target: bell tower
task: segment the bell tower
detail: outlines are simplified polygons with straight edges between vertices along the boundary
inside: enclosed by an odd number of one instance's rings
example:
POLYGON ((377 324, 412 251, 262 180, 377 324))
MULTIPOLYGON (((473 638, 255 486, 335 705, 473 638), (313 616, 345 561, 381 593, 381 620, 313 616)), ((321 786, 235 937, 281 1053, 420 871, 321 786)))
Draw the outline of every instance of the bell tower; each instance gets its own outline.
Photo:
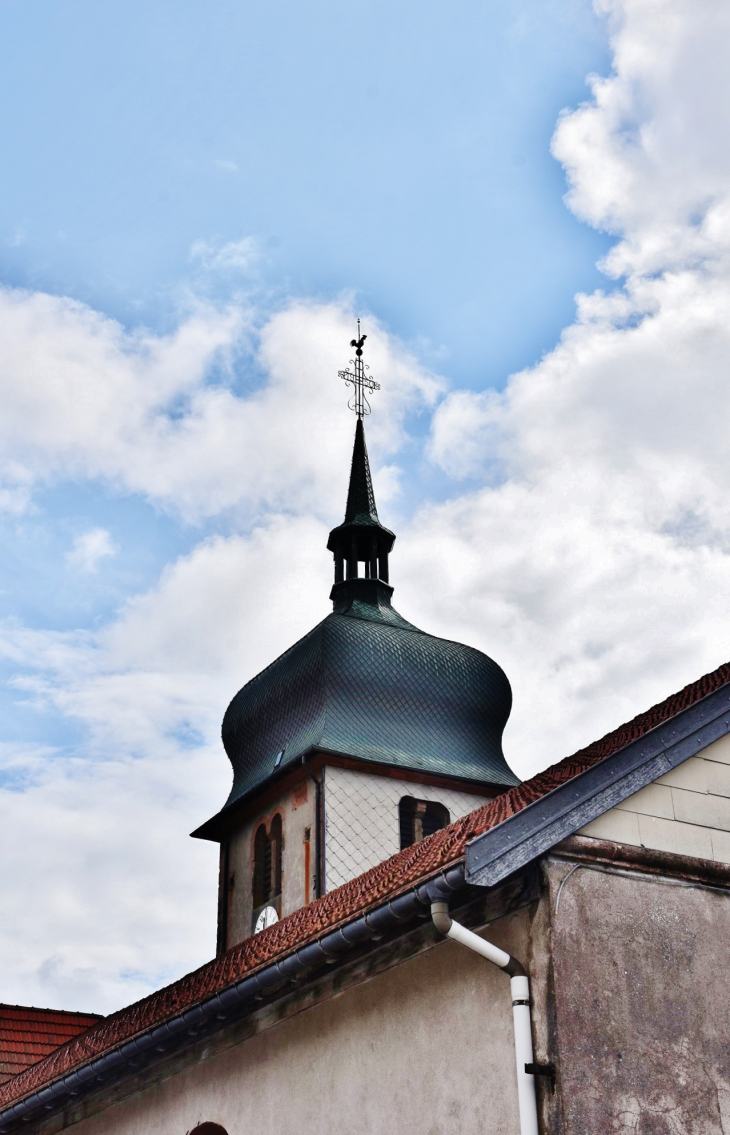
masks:
POLYGON ((403 618, 392 605, 389 560, 396 536, 379 522, 362 420, 369 412, 367 393, 379 389, 362 358, 365 339, 359 323, 352 368, 338 373, 353 390, 350 405, 357 418, 344 521, 330 532, 327 547, 334 559, 333 612, 237 693, 223 716, 222 740, 233 769, 232 791, 223 809, 192 834, 221 843, 217 950, 223 951, 456 819, 518 782, 504 758, 500 739, 512 705, 508 677, 492 659, 474 648, 428 635, 403 618))

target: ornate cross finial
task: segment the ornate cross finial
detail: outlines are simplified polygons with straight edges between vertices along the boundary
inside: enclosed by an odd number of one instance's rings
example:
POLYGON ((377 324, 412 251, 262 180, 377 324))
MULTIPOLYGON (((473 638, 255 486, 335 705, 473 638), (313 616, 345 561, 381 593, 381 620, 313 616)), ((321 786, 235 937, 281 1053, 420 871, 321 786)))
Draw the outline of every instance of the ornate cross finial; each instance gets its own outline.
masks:
POLYGON ((361 333, 360 326, 360 319, 358 319, 357 338, 352 340, 350 345, 355 348, 355 359, 350 361, 355 371, 347 370, 338 371, 339 377, 354 388, 354 393, 348 405, 361 418, 370 413, 370 407, 364 392, 365 390, 372 391, 380 389, 380 385, 364 373, 370 368, 362 361, 363 345, 367 336, 361 333))

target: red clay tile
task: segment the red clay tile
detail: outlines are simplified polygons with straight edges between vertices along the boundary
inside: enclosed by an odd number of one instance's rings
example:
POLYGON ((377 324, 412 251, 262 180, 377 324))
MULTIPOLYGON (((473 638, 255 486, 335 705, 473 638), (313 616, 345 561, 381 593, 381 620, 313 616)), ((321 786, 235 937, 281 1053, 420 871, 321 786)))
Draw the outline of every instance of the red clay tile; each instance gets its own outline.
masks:
POLYGON ((40 1060, 72 1038, 103 1019, 98 1015, 0 1004, 0 1083, 4 1082, 40 1060))

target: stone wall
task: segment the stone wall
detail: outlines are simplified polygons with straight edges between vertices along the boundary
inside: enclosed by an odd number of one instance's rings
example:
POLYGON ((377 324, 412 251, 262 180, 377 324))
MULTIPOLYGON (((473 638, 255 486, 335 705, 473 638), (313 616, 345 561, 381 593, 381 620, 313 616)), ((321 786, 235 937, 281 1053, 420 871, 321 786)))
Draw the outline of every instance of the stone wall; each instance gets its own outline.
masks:
POLYGON ((579 834, 678 854, 730 863, 730 733, 703 750, 582 829, 579 834))
POLYGON ((730 991, 730 892, 635 872, 554 860, 549 866, 553 989, 551 1055, 559 1071, 548 1131, 565 1135, 726 1135, 730 1130, 730 1049, 728 1045, 728 1011, 730 991))

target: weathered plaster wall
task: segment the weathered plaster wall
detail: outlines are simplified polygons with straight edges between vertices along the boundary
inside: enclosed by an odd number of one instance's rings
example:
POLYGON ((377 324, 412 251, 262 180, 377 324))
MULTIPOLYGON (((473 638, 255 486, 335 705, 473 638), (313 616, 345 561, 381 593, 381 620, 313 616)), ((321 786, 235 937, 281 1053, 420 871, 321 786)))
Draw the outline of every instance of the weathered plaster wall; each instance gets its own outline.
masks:
MULTIPOLYGON (((271 1026, 248 1039, 74 1125, 74 1135, 185 1135, 198 1123, 211 1120, 224 1126, 230 1135, 384 1135, 515 1135, 518 1127, 509 981, 498 969, 453 943, 440 941, 434 947, 271 1026)), ((530 916, 526 909, 489 926, 489 937, 514 953, 526 951, 530 916)))
POLYGON ((449 810, 451 822, 479 807, 492 797, 473 794, 442 786, 438 787, 329 765, 325 770, 325 886, 327 891, 333 890, 400 851, 399 802, 404 795, 441 803, 449 810))
MULTIPOLYGON (((324 788, 324 890, 332 890, 400 851, 398 803, 402 797, 408 795, 444 803, 453 821, 480 806, 489 797, 326 765, 321 772, 324 788)), ((259 813, 245 821, 229 840, 227 920, 226 947, 230 948, 252 934, 252 891, 253 843, 255 832, 261 822, 268 824, 276 811, 282 815, 284 838, 282 861, 282 916, 293 912, 315 897, 317 845, 315 788, 312 778, 304 778, 300 783, 266 805, 259 813), (307 866, 305 833, 310 832, 309 862, 307 866)))
POLYGON ((554 998, 552 1051, 557 1058, 560 1117, 550 1129, 568 1135, 728 1135, 730 1125, 730 894, 698 886, 676 885, 646 875, 613 873, 554 860, 550 866, 554 998))
POLYGON ((583 828, 579 834, 684 855, 730 863, 730 735, 726 735, 608 812, 583 828))
POLYGON ((315 791, 313 782, 307 778, 273 802, 253 818, 248 820, 232 836, 229 843, 228 900, 226 947, 229 948, 251 935, 253 902, 252 887, 253 855, 253 842, 256 829, 262 821, 268 824, 276 812, 281 813, 283 828, 282 876, 282 917, 293 912, 315 897, 314 882, 316 869, 315 791), (308 866, 305 847, 307 830, 310 834, 310 849, 308 866), (307 874, 310 882, 307 889, 307 874))

